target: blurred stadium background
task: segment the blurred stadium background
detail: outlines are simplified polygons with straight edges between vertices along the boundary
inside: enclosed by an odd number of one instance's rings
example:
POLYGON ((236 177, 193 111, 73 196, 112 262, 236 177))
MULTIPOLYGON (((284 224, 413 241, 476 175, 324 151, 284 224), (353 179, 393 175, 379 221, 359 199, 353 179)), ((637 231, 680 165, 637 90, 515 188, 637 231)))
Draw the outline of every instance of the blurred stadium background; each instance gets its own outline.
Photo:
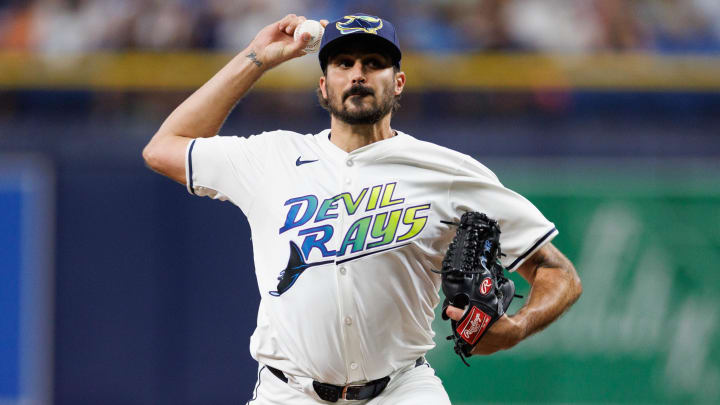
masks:
MULTIPOLYGON (((393 126, 415 136, 471 154, 491 167, 506 185, 524 194, 558 225, 561 232, 554 242, 575 262, 586 290, 578 304, 559 322, 510 351, 473 360, 470 370, 463 366, 444 341, 448 325, 436 324, 438 348, 429 356, 456 404, 487 403, 698 403, 720 403, 720 272, 720 2, 716 0, 337 0, 0 0, 0 404, 98 405, 243 403, 250 397, 257 370, 247 351, 258 302, 247 222, 235 206, 190 197, 183 188, 146 170, 139 153, 171 109, 249 42, 260 28, 290 12, 317 19, 336 18, 357 10, 380 15, 396 23, 404 49, 408 86, 393 126)), ((326 114, 316 103, 314 89, 320 72, 314 55, 295 60, 266 75, 231 115, 221 133, 243 135, 279 128, 315 133, 329 124, 326 114)))

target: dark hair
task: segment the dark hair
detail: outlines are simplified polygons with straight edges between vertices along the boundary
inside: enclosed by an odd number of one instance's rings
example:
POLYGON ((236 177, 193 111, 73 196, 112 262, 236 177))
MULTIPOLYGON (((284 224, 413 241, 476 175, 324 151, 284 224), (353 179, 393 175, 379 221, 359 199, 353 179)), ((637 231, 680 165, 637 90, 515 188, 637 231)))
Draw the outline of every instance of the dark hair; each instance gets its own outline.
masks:
MULTIPOLYGON (((316 89, 316 93, 319 105, 324 109, 329 112, 328 99, 324 98, 321 90, 319 87, 316 89)), ((399 110, 400 106, 401 106, 399 102, 401 98, 402 94, 394 96, 393 103, 391 111, 391 114, 395 114, 399 110)), ((399 66, 393 65, 393 72, 397 74, 400 70, 399 66)), ((323 70, 323 76, 327 77, 327 72, 323 70)))

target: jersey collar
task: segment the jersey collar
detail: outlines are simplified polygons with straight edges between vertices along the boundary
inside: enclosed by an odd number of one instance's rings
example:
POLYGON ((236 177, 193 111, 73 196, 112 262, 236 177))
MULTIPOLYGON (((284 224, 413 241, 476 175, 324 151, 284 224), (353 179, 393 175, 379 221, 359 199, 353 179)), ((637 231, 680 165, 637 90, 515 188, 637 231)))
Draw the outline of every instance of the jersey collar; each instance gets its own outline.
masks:
POLYGON ((343 161, 349 158, 360 157, 367 155, 372 155, 378 152, 389 148, 396 147, 396 144, 409 136, 401 132, 396 130, 396 136, 380 141, 375 142, 357 149, 349 153, 343 150, 333 143, 330 139, 331 129, 326 129, 316 135, 322 148, 334 158, 343 161))

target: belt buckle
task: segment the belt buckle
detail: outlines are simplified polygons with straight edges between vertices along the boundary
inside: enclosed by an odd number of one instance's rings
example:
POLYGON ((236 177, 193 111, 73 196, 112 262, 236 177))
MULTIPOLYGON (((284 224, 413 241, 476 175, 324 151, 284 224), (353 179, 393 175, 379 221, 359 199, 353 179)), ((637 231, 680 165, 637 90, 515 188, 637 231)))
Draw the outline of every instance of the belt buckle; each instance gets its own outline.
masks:
POLYGON ((348 398, 346 398, 346 396, 348 388, 353 388, 355 387, 360 388, 364 387, 364 384, 356 385, 358 384, 354 385, 350 384, 352 385, 347 385, 343 387, 340 398, 346 400, 348 400, 348 398))

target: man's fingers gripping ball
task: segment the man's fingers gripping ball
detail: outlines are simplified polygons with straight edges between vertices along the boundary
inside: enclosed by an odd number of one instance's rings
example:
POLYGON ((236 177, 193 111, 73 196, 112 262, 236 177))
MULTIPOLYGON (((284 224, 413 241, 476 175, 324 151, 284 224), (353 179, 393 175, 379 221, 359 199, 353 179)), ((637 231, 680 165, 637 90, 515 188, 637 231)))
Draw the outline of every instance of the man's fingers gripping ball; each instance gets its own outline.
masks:
POLYGON ((304 20, 295 28, 294 35, 295 41, 301 40, 306 42, 306 43, 303 49, 306 53, 312 53, 317 52, 320 46, 323 34, 324 34, 324 27, 322 23, 314 20, 304 20))
POLYGON ((294 14, 290 14, 286 16, 279 22, 278 29, 285 34, 292 35, 296 27, 301 23, 307 19, 303 16, 298 16, 294 14))

